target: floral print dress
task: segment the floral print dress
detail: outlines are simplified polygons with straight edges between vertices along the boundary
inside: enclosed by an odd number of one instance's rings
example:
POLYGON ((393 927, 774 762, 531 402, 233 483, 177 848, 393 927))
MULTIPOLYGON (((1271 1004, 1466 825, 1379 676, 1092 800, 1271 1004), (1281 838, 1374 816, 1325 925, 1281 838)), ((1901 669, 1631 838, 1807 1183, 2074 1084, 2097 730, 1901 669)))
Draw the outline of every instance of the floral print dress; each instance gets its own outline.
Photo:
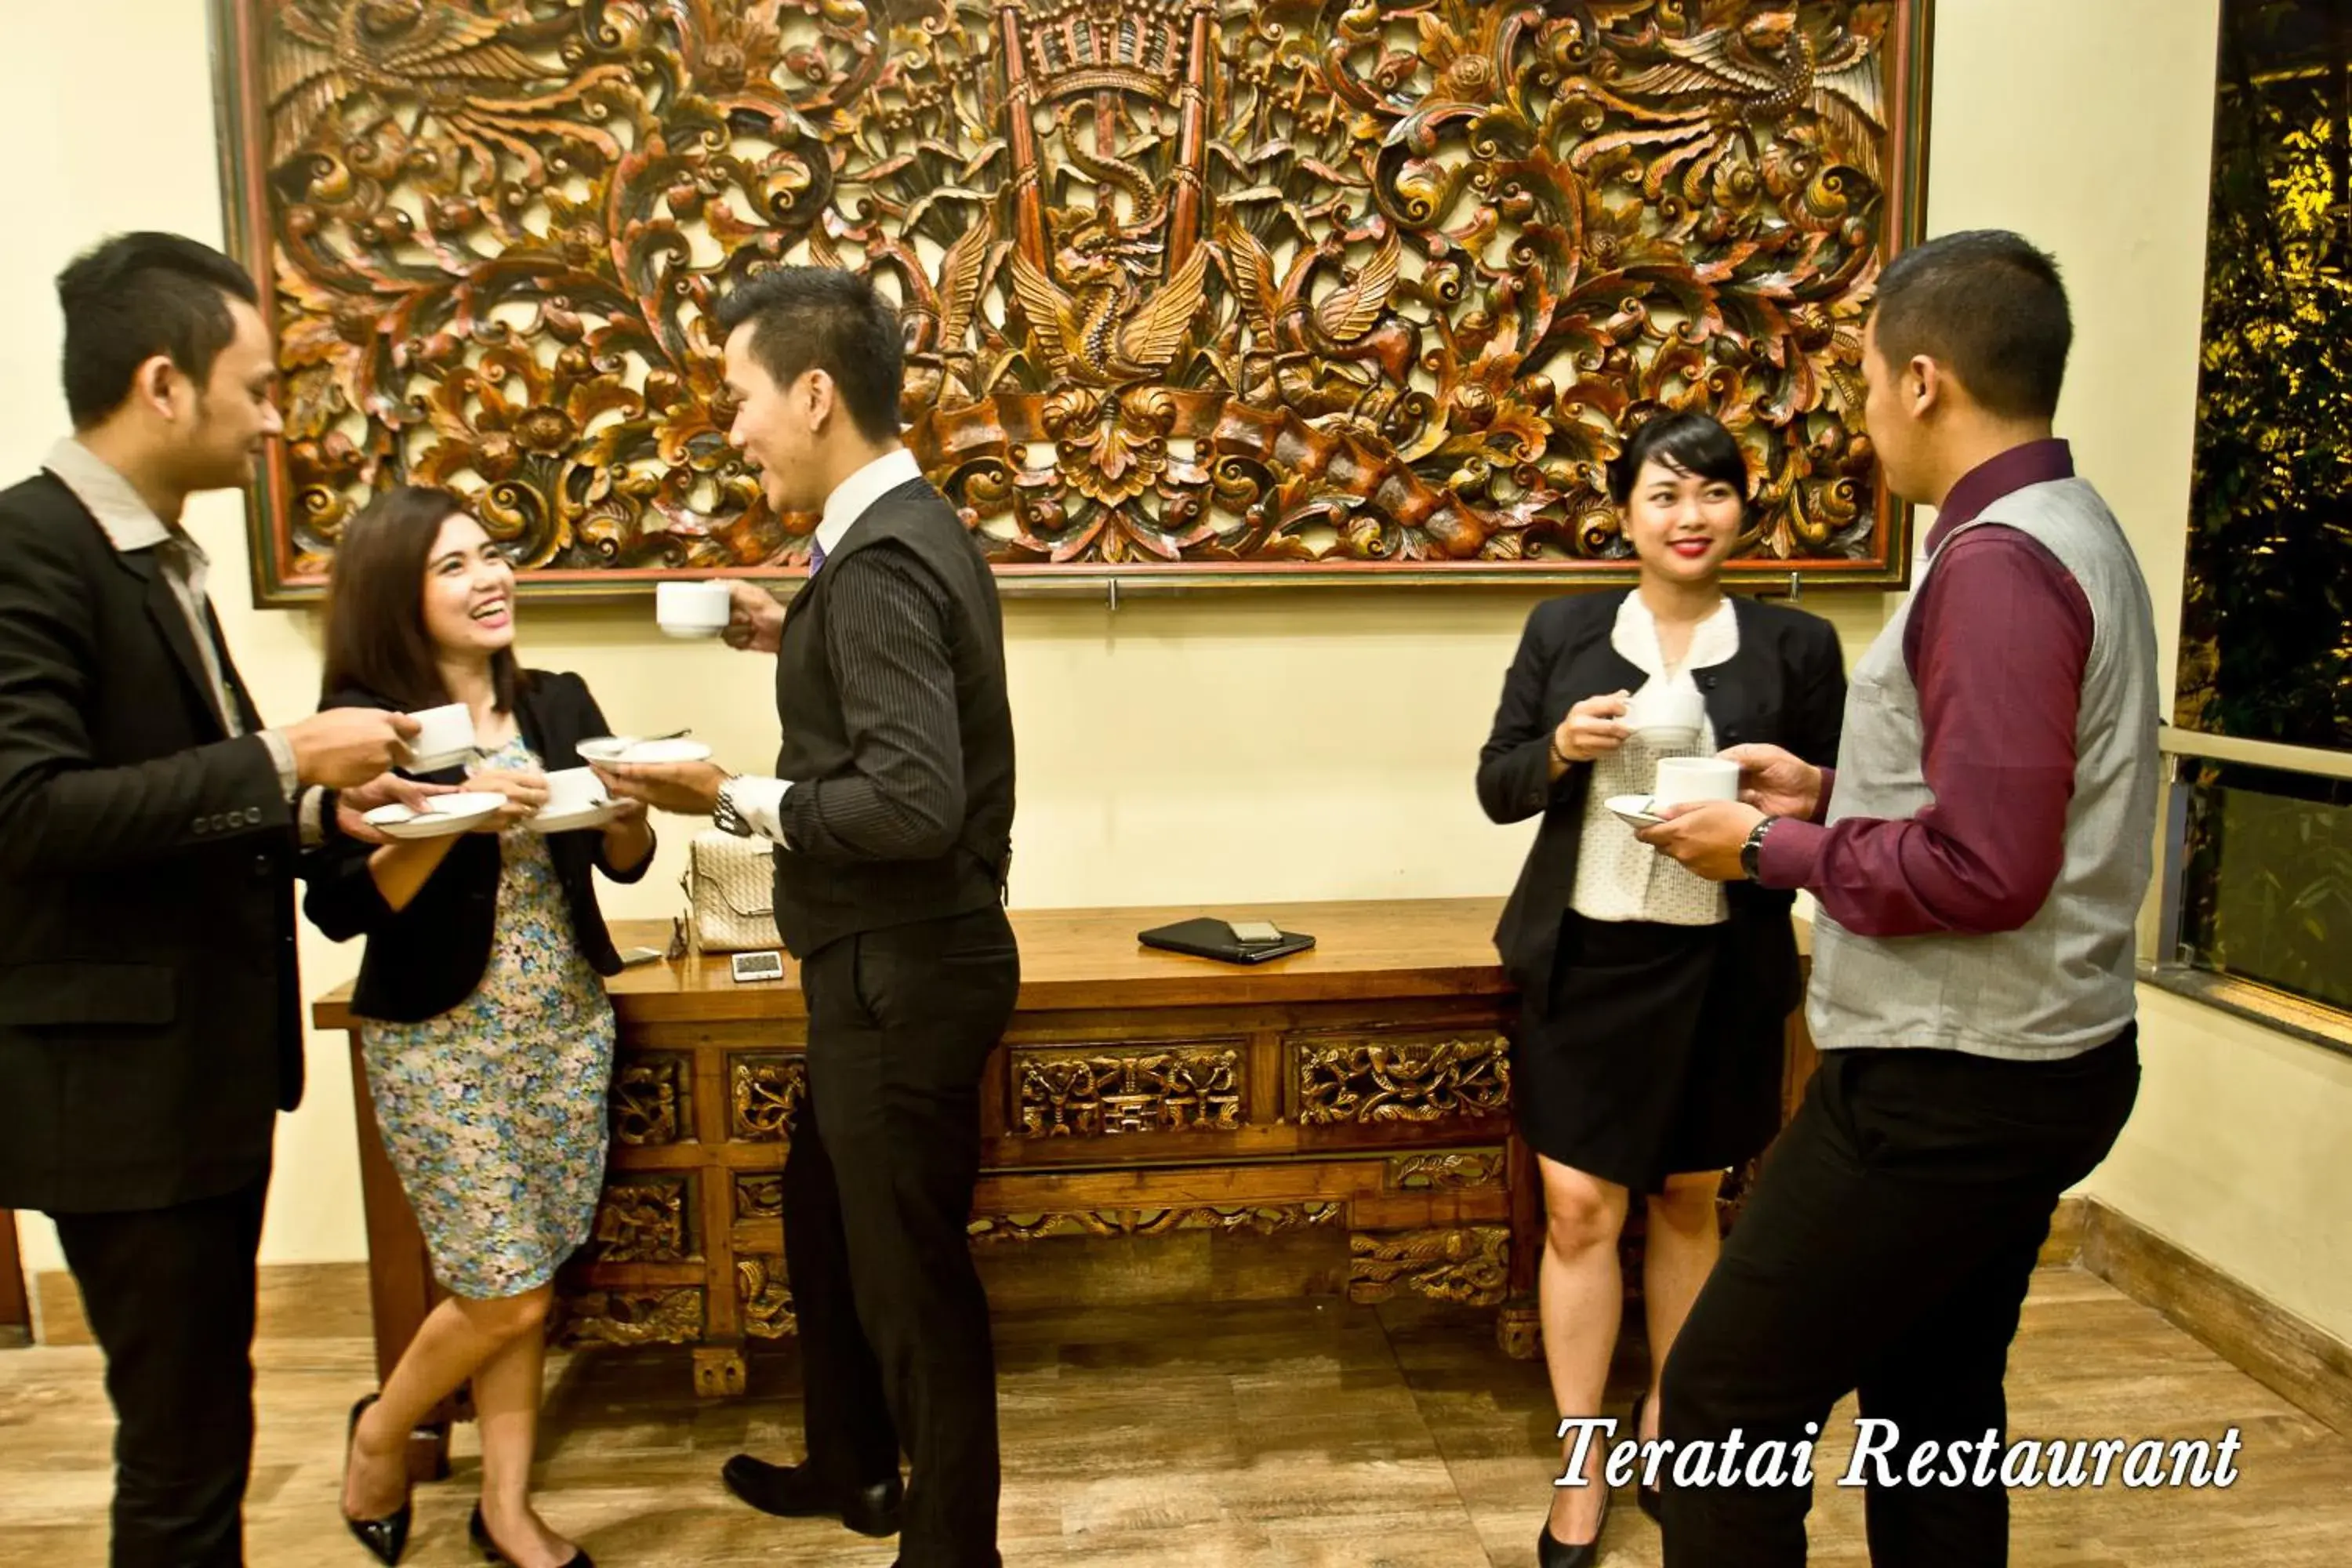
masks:
MULTIPOLYGON (((519 1295, 545 1283, 590 1235, 604 1176, 615 1024, 601 979, 581 953, 544 837, 518 827, 500 836, 502 864, 490 957, 477 991, 451 1010, 417 1024, 368 1023, 362 1035, 370 1092, 383 1141, 425 1237, 437 1279, 458 1296, 478 1300, 519 1295)), ((482 765, 493 769, 537 769, 541 764, 518 737, 482 765)))

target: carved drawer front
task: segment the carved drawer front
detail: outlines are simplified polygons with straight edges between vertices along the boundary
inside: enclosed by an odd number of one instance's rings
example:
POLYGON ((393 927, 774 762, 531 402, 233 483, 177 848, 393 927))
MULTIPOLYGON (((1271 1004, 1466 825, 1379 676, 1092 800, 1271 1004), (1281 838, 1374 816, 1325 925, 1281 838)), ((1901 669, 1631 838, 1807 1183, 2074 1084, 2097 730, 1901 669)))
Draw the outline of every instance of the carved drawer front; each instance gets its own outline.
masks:
POLYGON ((1290 1036, 1297 1121, 1304 1126, 1397 1127, 1465 1124, 1488 1130, 1508 1117, 1510 1089, 1507 1039, 1498 1032, 1483 1028, 1388 1033, 1360 1033, 1290 1036))
POLYGON ((707 1322, 705 1294, 702 1286, 656 1286, 639 1289, 590 1289, 562 1294, 559 1299, 560 1320, 552 1337, 558 1344, 606 1343, 628 1346, 653 1344, 693 1344, 702 1341, 707 1322))
POLYGON ((797 1321, 782 1256, 774 1254, 755 1253, 738 1256, 735 1264, 736 1286, 743 1333, 750 1336, 774 1339, 797 1333, 797 1321))
POLYGON ((1245 1122, 1246 1046, 1239 1039, 1014 1049, 1011 1054, 1013 1104, 1011 1136, 1025 1138, 1108 1138, 1139 1134, 1240 1131, 1245 1122))
POLYGON ((589 1260, 597 1263, 668 1263, 692 1261, 701 1258, 698 1216, 698 1177, 691 1173, 616 1173, 610 1176, 602 1194, 586 1253, 589 1260))
POLYGON ((610 1118, 614 1143, 632 1147, 659 1146, 694 1140, 691 1059, 681 1052, 625 1053, 617 1065, 610 1097, 610 1118))
POLYGON ((805 1094, 805 1062, 799 1053, 741 1052, 728 1058, 729 1134, 732 1142, 781 1143, 787 1142, 792 1121, 805 1094))

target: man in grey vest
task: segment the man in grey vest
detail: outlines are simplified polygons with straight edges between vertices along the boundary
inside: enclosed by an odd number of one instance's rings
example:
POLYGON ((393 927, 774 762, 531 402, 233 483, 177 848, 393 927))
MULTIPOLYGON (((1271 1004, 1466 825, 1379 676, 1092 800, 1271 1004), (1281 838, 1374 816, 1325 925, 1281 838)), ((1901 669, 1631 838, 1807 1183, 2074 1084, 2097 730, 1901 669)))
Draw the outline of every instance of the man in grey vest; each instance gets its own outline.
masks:
POLYGON ((739 1454, 723 1467, 723 1481, 750 1505, 780 1517, 832 1517, 864 1535, 899 1534, 905 1568, 995 1568, 1000 1465, 988 1304, 969 1252, 967 1226, 979 1169, 981 1074, 1014 1007, 1020 963, 1003 902, 1013 810, 1014 759, 998 600, 991 570, 972 537, 899 441, 903 347, 897 316, 864 279, 839 269, 784 267, 742 283, 719 306, 728 388, 738 407, 730 432, 778 514, 818 512, 808 582, 786 609, 752 584, 738 584, 731 644, 775 654, 782 746, 773 777, 732 776, 709 764, 622 770, 607 776, 614 790, 775 844, 777 923, 796 958, 808 1013, 807 1096, 795 1116, 782 1181, 786 1262, 803 1348, 804 1460, 788 1468, 739 1454))
POLYGON ((1667 1568, 1801 1564, 1811 1484, 1750 1467, 1759 1443, 1808 1441, 1844 1394, 1855 1390, 1880 1458, 1864 1468, 1871 1560, 1884 1568, 2001 1565, 2008 1557, 2008 1499, 1998 1472, 2007 1350, 2056 1201, 2105 1157, 2137 1096, 2134 926, 2150 875, 2158 764, 2157 658, 2150 601, 2126 535, 2051 430, 2073 331, 2055 263, 2014 234, 1981 230, 1945 237, 1896 257, 1885 272, 1865 343, 1868 429, 1893 491, 1939 509, 1915 589, 1854 670, 1835 775, 1769 747, 1739 747, 1745 800, 1682 812, 1642 837, 1702 874, 1810 890, 1818 900, 1809 1018, 1822 1060, 1677 1342, 1664 1373, 1662 1436, 1679 1447, 1715 1444, 1707 1484, 1680 1484, 1670 1455, 1664 1521, 1667 1568))

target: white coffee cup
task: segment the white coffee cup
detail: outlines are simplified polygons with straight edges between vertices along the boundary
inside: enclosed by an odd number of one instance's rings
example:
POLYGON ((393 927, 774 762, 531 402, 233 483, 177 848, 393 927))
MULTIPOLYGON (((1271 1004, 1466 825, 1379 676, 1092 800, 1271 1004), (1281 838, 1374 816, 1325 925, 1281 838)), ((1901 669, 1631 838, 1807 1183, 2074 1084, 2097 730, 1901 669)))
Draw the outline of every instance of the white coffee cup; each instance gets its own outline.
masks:
POLYGON ((592 769, 584 766, 551 772, 545 775, 548 793, 547 802, 541 809, 541 815, 551 817, 570 816, 604 804, 608 797, 604 784, 592 769))
POLYGON ((471 710, 465 703, 453 703, 415 712, 409 715, 418 725, 417 734, 407 742, 412 759, 406 765, 413 771, 432 772, 457 765, 471 757, 477 742, 471 710))
POLYGON ((672 637, 685 638, 706 638, 718 636, 728 626, 731 610, 731 587, 723 580, 663 582, 656 584, 656 621, 663 632, 672 637))
POLYGON ((1739 763, 1726 759, 1707 757, 1664 758, 1657 763, 1652 797, 1656 805, 1669 805, 1715 800, 1734 801, 1738 798, 1739 763))
POLYGON ((1696 689, 1653 680, 1630 699, 1622 721, 1632 732, 1653 743, 1694 744, 1705 720, 1704 700, 1696 689))

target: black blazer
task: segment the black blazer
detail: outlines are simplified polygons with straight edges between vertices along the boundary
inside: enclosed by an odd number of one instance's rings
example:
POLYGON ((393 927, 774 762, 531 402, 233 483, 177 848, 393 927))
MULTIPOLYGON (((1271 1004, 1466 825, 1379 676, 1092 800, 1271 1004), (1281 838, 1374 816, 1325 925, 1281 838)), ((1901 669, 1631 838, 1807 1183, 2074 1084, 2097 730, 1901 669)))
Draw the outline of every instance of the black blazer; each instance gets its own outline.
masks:
MULTIPOLYGON (((1547 992, 1562 915, 1569 906, 1576 874, 1590 767, 1571 766, 1555 782, 1549 777, 1549 740, 1573 704, 1598 694, 1641 688, 1648 677, 1614 649, 1610 637, 1625 592, 1564 596, 1543 603, 1530 615, 1477 771, 1478 798, 1492 820, 1509 824, 1542 813, 1543 822, 1496 933, 1496 944, 1515 981, 1531 995, 1547 992)), ((1821 766, 1835 764, 1846 687, 1840 643, 1831 624, 1806 612, 1734 595, 1739 649, 1731 660, 1694 672, 1719 746, 1771 742, 1821 766)), ((1751 968, 1757 988, 1784 994, 1790 1008, 1799 998, 1797 957, 1788 914, 1794 894, 1741 881, 1727 889, 1738 960, 1751 968)))
MULTIPOLYGON (((502 856, 498 837, 482 832, 460 837, 408 905, 395 912, 383 898, 367 866, 374 847, 340 837, 304 858, 305 913, 330 938, 339 942, 364 933, 369 939, 351 1005, 359 1017, 405 1024, 428 1019, 462 1003, 479 984, 490 957, 502 856)), ((611 732, 583 681, 575 674, 527 671, 518 688, 517 718, 524 740, 550 772, 579 766, 578 742, 611 732)), ((598 973, 610 975, 621 967, 597 901, 592 870, 628 884, 643 878, 652 856, 626 872, 617 871, 604 858, 603 832, 583 830, 550 836, 549 847, 580 950, 598 973)), ((332 696, 324 707, 398 707, 368 692, 350 689, 332 696)), ((461 784, 462 767, 426 776, 433 782, 461 784)))
POLYGON ((245 734, 230 740, 187 619, 152 550, 121 554, 63 481, 45 473, 0 494, 0 1206, 68 1213, 158 1208, 225 1194, 267 1175, 276 1114, 300 1100, 303 1054, 293 911, 295 820, 255 710, 213 625, 209 629, 245 734))

